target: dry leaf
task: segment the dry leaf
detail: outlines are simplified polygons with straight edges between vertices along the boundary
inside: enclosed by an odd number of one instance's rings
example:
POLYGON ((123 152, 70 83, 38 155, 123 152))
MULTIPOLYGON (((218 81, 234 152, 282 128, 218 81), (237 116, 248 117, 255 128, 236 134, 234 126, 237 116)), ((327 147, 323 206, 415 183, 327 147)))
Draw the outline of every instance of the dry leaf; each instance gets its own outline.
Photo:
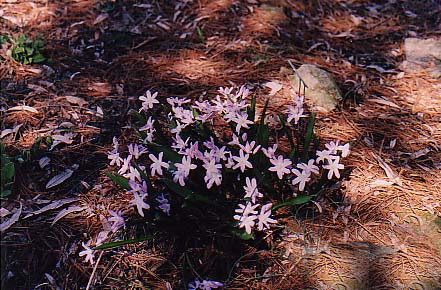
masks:
POLYGON ((61 210, 56 216, 51 224, 52 227, 58 220, 59 220, 71 213, 81 211, 86 209, 88 207, 72 206, 66 209, 61 210))
POLYGON ((107 19, 109 15, 107 13, 103 13, 99 15, 98 16, 95 20, 94 20, 92 24, 95 25, 96 25, 102 22, 107 19))
POLYGON ((13 131, 12 129, 6 129, 2 131, 1 131, 0 135, 0 139, 2 139, 8 135, 14 132, 13 131))
POLYGON ((71 203, 77 201, 77 199, 75 198, 67 198, 65 199, 57 200, 51 203, 36 211, 30 213, 26 215, 23 219, 26 219, 30 217, 35 216, 48 211, 58 208, 66 204, 71 203))
POLYGON ((379 165, 385 172, 387 177, 394 183, 401 186, 402 184, 400 177, 394 172, 386 162, 381 159, 381 157, 380 157, 374 153, 371 154, 376 158, 376 159, 379 164, 379 165))
POLYGON ((396 141, 398 140, 394 139, 390 141, 389 148, 392 149, 395 147, 396 143, 396 141))
POLYGON ((76 126, 72 123, 70 122, 62 122, 59 126, 59 128, 72 128, 76 126))
POLYGON ((271 82, 273 81, 269 82, 268 82, 264 84, 264 86, 270 88, 271 90, 269 94, 271 96, 275 95, 281 88, 282 90, 283 85, 276 82, 271 82))
POLYGON ((373 102, 379 104, 389 106, 394 108, 401 109, 398 105, 390 101, 380 98, 372 98, 367 100, 370 102, 373 102))
POLYGON ((74 170, 68 168, 63 172, 55 176, 51 179, 49 181, 46 185, 46 189, 48 189, 56 186, 62 183, 66 180, 71 177, 74 171, 74 170))
POLYGON ((39 159, 39 165, 41 169, 42 169, 50 163, 50 158, 46 156, 45 156, 39 159))
POLYGON ((35 114, 40 113, 35 108, 28 106, 22 105, 24 106, 15 106, 11 108, 10 107, 7 111, 9 112, 14 111, 27 111, 33 113, 37 113, 35 114))
POLYGON ((88 102, 81 98, 72 96, 65 96, 65 98, 68 102, 72 104, 76 104, 80 106, 84 106, 88 105, 88 102))
POLYGON ((9 228, 16 222, 18 221, 20 216, 22 212, 22 205, 20 202, 20 206, 13 215, 10 219, 0 224, 0 232, 4 232, 5 231, 9 228))
POLYGON ((54 277, 47 273, 45 273, 45 275, 50 284, 54 287, 55 287, 56 290, 62 290, 62 288, 57 285, 55 280, 54 277))
POLYGON ((394 183, 393 182, 380 179, 376 179, 378 180, 372 181, 369 185, 372 187, 385 187, 390 186, 394 183))
POLYGON ((104 114, 102 108, 99 106, 97 106, 97 116, 103 118, 104 116, 104 114))
POLYGON ((1 207, 3 208, 0 208, 0 217, 2 218, 8 216, 10 213, 11 215, 11 212, 5 208, 1 207))
POLYGON ((58 145, 62 143, 68 144, 72 144, 74 135, 73 133, 67 133, 63 135, 56 134, 51 136, 53 140, 53 142, 51 148, 48 150, 51 150, 57 146, 58 145))
POLYGON ((430 148, 426 148, 422 149, 416 152, 412 153, 411 152, 410 158, 413 159, 418 159, 418 158, 428 154, 428 153, 432 151, 431 150, 430 148))
POLYGON ((157 22, 156 25, 165 30, 168 31, 170 30, 170 27, 166 24, 162 22, 157 22))
POLYGON ((44 88, 40 86, 32 84, 28 84, 27 87, 37 93, 47 93, 48 91, 44 88))

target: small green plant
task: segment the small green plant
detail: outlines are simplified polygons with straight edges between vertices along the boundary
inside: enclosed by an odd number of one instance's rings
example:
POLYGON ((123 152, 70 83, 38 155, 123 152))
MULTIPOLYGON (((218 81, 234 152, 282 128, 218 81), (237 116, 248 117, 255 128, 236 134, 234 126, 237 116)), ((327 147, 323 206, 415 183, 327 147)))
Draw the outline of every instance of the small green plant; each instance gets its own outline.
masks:
POLYGON ((12 188, 14 181, 15 171, 15 167, 14 163, 6 152, 5 147, 2 143, 0 143, 1 157, 1 176, 0 193, 0 197, 5 197, 11 194, 12 192, 12 188))
POLYGON ((29 64, 40 63, 46 60, 41 51, 44 49, 44 42, 39 38, 34 39, 30 39, 25 35, 20 36, 15 39, 1 39, 2 41, 6 40, 11 42, 13 46, 12 45, 11 55, 13 59, 23 64, 29 64))
POLYGON ((2 45, 8 42, 9 42, 9 37, 6 35, 0 35, 0 45, 2 45))

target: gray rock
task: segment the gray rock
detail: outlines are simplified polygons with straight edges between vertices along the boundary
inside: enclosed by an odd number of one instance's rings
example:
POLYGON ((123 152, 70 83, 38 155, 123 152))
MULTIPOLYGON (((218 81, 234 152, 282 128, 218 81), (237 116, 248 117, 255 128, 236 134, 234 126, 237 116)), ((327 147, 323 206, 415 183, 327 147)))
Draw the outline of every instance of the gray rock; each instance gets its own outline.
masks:
POLYGON ((307 86, 305 93, 305 97, 307 102, 316 110, 324 112, 329 112, 333 110, 337 107, 338 102, 342 100, 342 95, 335 81, 330 73, 313 65, 305 64, 297 69, 294 75, 289 76, 292 87, 297 89, 299 86, 299 76, 307 86))
POLYGON ((424 70, 429 70, 432 76, 436 77, 440 77, 441 73, 441 39, 429 38, 430 39, 407 38, 404 44, 404 49, 406 56, 406 60, 403 64, 402 67, 406 72, 410 72, 424 70))

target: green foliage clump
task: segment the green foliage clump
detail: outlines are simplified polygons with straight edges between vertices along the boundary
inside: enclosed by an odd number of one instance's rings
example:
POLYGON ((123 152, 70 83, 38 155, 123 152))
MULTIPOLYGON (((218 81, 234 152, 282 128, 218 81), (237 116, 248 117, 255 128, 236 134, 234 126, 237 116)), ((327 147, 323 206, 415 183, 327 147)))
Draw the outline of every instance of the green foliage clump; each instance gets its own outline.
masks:
POLYGON ((15 167, 14 163, 6 152, 5 147, 2 143, 0 143, 1 157, 1 174, 0 193, 0 197, 5 197, 11 194, 12 192, 12 188, 14 181, 15 171, 15 167))
POLYGON ((7 43, 11 43, 12 47, 11 51, 11 55, 13 59, 25 65, 30 64, 41 63, 47 59, 43 56, 44 44, 40 37, 33 39, 28 38, 25 34, 14 39, 11 38, 6 35, 0 35, 0 45, 7 43))

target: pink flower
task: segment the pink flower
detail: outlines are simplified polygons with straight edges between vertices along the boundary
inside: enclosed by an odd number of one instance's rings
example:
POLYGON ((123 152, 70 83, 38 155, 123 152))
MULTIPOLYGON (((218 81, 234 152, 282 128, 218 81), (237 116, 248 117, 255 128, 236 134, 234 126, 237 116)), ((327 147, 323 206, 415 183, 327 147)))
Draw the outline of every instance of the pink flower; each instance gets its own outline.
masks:
POLYGON ((232 156, 233 160, 237 162, 236 165, 233 166, 233 170, 234 169, 240 168, 241 172, 244 172, 246 168, 253 168, 252 164, 248 161, 249 157, 249 154, 245 154, 244 156, 244 151, 241 149, 239 152, 239 156, 232 156))
POLYGON ((79 254, 80 257, 85 256, 85 262, 90 262, 93 266, 94 262, 94 256, 96 251, 93 250, 83 242, 82 241, 82 245, 85 250, 81 251, 79 254))
POLYGON ((288 159, 284 159, 282 155, 279 155, 277 159, 273 158, 270 159, 270 162, 275 166, 270 167, 268 170, 275 172, 277 172, 278 178, 281 179, 282 179, 284 174, 288 174, 290 173, 290 169, 287 168, 293 163, 288 159))
POLYGON ((337 178, 340 178, 339 168, 340 170, 345 168, 343 164, 339 164, 340 158, 338 155, 336 158, 327 165, 324 165, 323 168, 329 170, 327 178, 331 180, 334 174, 337 178))
POLYGON ((306 181, 307 183, 310 179, 310 172, 305 171, 307 170, 302 170, 302 172, 296 169, 292 169, 292 173, 294 173, 297 177, 292 180, 292 184, 294 185, 299 184, 299 191, 303 191, 305 187, 306 181))

